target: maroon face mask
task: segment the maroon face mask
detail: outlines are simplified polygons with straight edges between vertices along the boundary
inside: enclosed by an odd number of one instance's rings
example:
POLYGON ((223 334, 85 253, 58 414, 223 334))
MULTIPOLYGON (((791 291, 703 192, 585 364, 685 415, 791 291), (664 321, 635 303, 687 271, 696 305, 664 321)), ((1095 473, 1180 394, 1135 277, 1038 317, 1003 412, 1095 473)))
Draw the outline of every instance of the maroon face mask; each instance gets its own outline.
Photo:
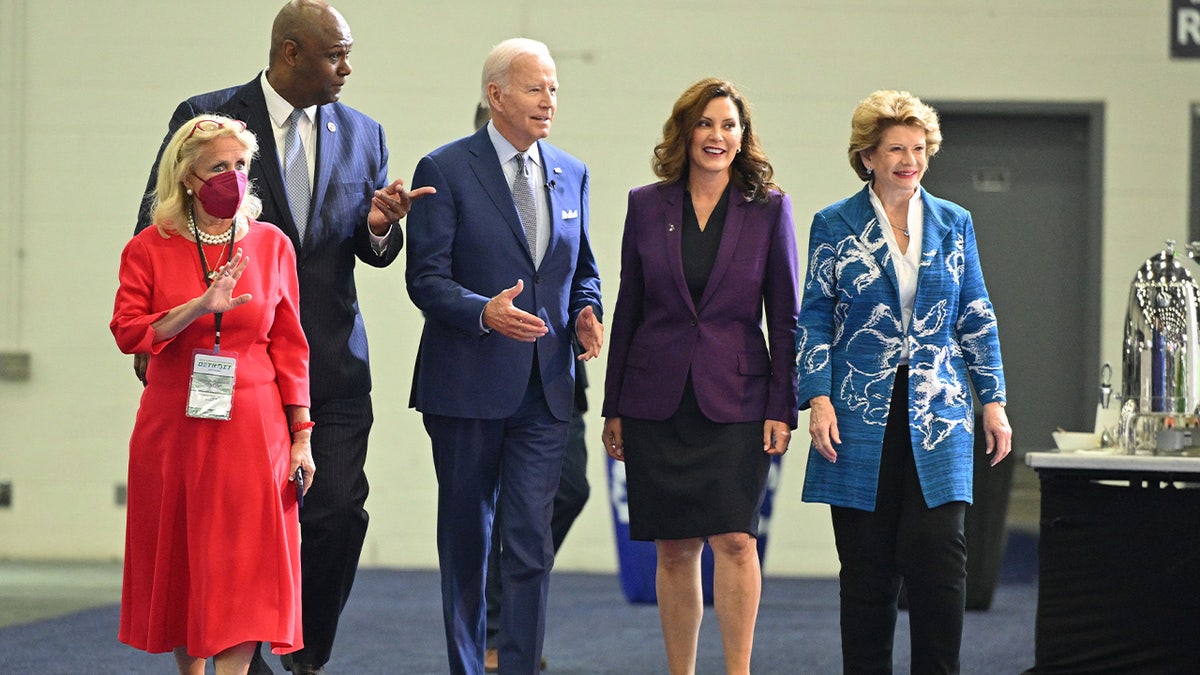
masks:
POLYGON ((246 174, 240 171, 233 170, 219 173, 206 181, 197 175, 204 184, 196 195, 202 206, 208 214, 217 218, 232 218, 236 213, 245 194, 248 178, 246 174))

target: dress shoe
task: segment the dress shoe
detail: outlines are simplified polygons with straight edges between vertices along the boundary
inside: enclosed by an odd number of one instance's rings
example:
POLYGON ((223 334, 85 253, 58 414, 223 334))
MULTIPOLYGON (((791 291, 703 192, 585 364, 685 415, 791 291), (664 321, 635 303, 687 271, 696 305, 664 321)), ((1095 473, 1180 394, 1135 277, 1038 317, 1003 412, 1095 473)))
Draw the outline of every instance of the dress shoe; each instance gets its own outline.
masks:
POLYGON ((254 651, 247 673, 250 675, 274 675, 273 671, 264 659, 261 653, 261 643, 259 642, 254 651))
POLYGON ((295 675, 324 675, 325 672, 322 666, 317 666, 296 662, 291 654, 285 654, 280 657, 281 663, 285 669, 295 675))
MULTIPOLYGON (((485 650, 484 666, 485 672, 492 673, 499 673, 498 658, 498 650, 490 648, 485 650)), ((543 656, 540 660, 540 670, 547 670, 547 659, 543 656)))

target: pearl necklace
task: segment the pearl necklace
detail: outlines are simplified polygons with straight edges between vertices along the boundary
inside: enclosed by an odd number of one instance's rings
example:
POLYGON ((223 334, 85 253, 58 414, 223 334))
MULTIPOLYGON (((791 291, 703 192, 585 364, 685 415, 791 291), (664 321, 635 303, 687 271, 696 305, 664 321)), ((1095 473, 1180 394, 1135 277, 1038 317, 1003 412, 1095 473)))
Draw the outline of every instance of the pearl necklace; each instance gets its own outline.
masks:
POLYGON ((193 213, 189 210, 188 217, 189 227, 195 238, 204 244, 211 245, 220 245, 225 244, 231 241, 236 227, 236 220, 222 233, 217 235, 213 235, 203 231, 198 228, 194 221, 193 213))

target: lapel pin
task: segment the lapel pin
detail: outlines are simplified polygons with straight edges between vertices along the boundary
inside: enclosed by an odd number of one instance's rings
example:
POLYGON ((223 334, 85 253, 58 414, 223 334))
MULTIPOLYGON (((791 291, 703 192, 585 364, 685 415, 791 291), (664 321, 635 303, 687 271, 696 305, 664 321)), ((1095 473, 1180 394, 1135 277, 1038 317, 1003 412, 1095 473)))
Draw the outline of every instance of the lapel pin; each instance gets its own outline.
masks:
POLYGON ((336 132, 337 128, 335 123, 331 121, 329 121, 326 126, 327 126, 328 131, 332 133, 336 132))
POLYGON ((669 223, 668 227, 668 231, 670 232, 674 232, 676 227, 674 223, 669 223))

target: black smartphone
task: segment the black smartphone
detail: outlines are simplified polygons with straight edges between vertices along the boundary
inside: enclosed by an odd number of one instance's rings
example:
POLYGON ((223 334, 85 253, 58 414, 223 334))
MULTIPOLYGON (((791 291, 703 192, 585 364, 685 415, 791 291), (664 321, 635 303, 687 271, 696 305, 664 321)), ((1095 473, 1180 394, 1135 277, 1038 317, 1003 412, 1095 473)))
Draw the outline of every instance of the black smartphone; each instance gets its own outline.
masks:
POLYGON ((295 476, 296 492, 298 507, 303 507, 305 488, 305 478, 302 467, 298 467, 295 476))

